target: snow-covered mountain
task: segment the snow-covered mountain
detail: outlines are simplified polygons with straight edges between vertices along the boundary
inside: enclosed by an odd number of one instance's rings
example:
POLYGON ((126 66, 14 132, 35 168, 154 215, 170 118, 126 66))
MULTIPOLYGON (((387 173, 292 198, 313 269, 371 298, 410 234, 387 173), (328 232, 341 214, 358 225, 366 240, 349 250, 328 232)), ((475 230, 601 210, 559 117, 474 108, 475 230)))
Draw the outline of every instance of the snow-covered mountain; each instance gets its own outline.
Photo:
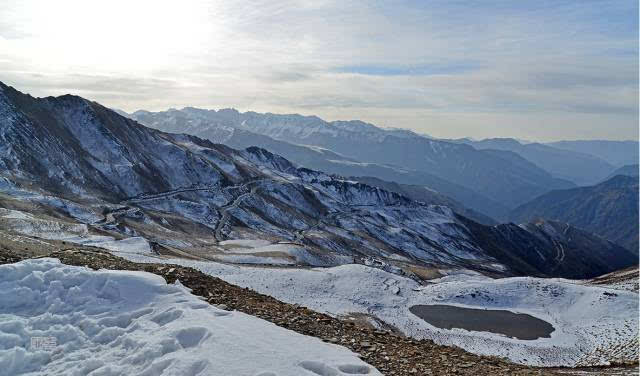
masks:
MULTIPOLYGON (((131 117, 148 126, 170 132, 183 132, 207 138, 216 142, 226 142, 226 138, 231 138, 237 129, 268 136, 274 139, 296 144, 319 146, 361 162, 396 166, 429 174, 469 189, 511 208, 551 189, 569 188, 575 186, 571 182, 555 178, 551 174, 527 160, 510 151, 478 150, 468 145, 431 139, 408 131, 385 130, 361 121, 339 121, 327 122, 315 116, 264 114, 252 112, 241 113, 233 109, 211 110, 185 108, 181 110, 174 109, 162 112, 135 111, 131 117)), ((446 191, 442 191, 469 206, 466 202, 446 191)), ((412 181, 397 180, 407 184, 422 184, 412 181)), ((368 174, 386 180, 393 180, 382 176, 368 174)))
MULTIPOLYGON (((152 113, 141 111, 125 115, 146 125, 170 132, 184 132, 235 148, 242 149, 252 146, 259 146, 280 155, 301 166, 330 173, 346 176, 371 177, 406 184, 423 186, 442 195, 450 196, 471 209, 497 219, 505 219, 510 209, 505 205, 473 190, 426 172, 401 166, 368 162, 363 162, 323 147, 291 143, 286 141, 232 126, 221 124, 217 122, 204 124, 200 121, 188 119, 188 114, 195 111, 196 115, 201 110, 185 109, 186 113, 176 110, 170 110, 165 113, 152 113)), ((393 134, 416 135, 408 131, 402 132, 395 130, 393 134)), ((440 203, 437 201, 429 203, 440 203)))
MULTIPOLYGON (((460 216, 447 207, 417 202, 399 194, 294 165, 286 159, 261 148, 253 147, 240 151, 189 135, 166 133, 145 127, 98 104, 75 96, 34 98, 1 84, 0 89, 0 189, 3 193, 0 202, 5 209, 0 215, 3 226, 14 232, 120 249, 130 247, 135 253, 140 247, 162 254, 245 263, 267 263, 325 265, 376 262, 408 275, 414 267, 468 268, 501 275, 543 275, 573 277, 590 277, 633 264, 637 260, 626 249, 569 228, 559 232, 556 225, 517 226, 513 224, 489 227, 460 216), (255 240, 250 246, 227 242, 239 240, 255 240)), ((351 122, 331 126, 370 130, 367 124, 351 122)), ((324 129, 326 124, 310 118, 310 126, 324 129)), ((236 113, 223 110, 223 115, 233 117, 236 113)))
POLYGON ((417 201, 450 207, 456 213, 462 215, 482 224, 491 225, 497 224, 497 221, 481 213, 466 207, 457 201, 425 186, 421 185, 414 185, 402 184, 391 181, 387 181, 373 177, 367 176, 354 176, 349 178, 365 184, 382 188, 389 191, 398 193, 402 195, 417 201))

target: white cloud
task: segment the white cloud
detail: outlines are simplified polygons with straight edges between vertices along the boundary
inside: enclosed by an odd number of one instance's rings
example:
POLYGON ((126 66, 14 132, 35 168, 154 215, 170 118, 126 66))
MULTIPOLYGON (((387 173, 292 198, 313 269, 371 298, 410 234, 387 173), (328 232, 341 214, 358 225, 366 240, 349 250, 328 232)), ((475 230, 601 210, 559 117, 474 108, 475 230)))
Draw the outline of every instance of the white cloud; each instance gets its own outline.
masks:
POLYGON ((358 118, 382 125, 404 127, 444 137, 516 136, 522 138, 638 138, 637 4, 632 2, 542 1, 534 3, 435 1, 431 2, 243 1, 191 1, 187 2, 118 0, 109 2, 61 0, 57 1, 9 0, 0 11, 0 80, 36 95, 75 93, 126 110, 190 106, 314 114, 330 119, 358 118), (402 74, 407 67, 414 67, 412 74, 402 74))

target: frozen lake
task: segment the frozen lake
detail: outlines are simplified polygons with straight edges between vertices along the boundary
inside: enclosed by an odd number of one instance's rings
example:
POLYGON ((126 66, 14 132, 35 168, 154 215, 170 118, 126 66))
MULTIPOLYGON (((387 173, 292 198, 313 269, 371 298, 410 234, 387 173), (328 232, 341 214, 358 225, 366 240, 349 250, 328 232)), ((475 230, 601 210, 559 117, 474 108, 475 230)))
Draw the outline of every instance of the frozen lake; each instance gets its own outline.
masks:
POLYGON ((491 310, 467 308, 448 305, 416 305, 409 308, 411 312, 433 326, 443 329, 459 328, 471 331, 481 331, 502 334, 522 340, 533 340, 544 337, 549 338, 554 329, 552 325, 545 321, 527 314, 515 313, 504 310, 491 310))

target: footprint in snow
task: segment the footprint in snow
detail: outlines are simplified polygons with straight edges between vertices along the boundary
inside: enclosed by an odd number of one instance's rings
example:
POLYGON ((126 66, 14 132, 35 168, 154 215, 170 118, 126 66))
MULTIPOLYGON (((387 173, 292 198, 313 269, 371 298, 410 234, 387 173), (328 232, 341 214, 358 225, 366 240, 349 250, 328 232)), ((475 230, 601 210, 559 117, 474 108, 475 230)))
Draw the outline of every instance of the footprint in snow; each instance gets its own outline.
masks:
POLYGON ((151 318, 151 320, 160 326, 163 326, 174 321, 178 319, 183 315, 183 311, 178 309, 170 309, 156 315, 151 318))
POLYGON ((180 344, 184 348, 189 348, 194 347, 200 344, 202 340, 209 336, 209 332, 206 328, 202 327, 192 327, 179 330, 175 335, 180 344))

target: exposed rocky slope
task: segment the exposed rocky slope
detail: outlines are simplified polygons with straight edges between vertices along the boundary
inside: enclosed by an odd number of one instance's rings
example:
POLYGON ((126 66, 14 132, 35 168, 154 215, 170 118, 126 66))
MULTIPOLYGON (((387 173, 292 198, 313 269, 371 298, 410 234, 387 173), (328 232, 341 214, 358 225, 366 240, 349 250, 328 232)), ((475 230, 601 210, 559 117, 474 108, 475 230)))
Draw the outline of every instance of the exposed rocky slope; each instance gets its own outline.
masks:
POLYGON ((538 218, 543 218, 565 222, 577 227, 594 233, 623 246, 638 254, 638 225, 639 221, 638 210, 638 178, 619 175, 597 185, 566 190, 553 191, 539 197, 515 209, 512 213, 512 221, 525 222, 538 218))
MULTIPOLYGON (((585 231, 565 223, 541 220, 534 222, 518 225, 512 223, 483 228, 472 231, 474 235, 474 242, 489 252, 492 256, 502 260, 509 260, 508 264, 522 275, 561 275, 567 278, 577 278, 593 277, 606 273, 611 269, 616 270, 632 265, 638 265, 637 253, 585 231), (589 258, 585 258, 584 250, 589 249, 589 258)), ((467 219, 467 225, 471 228, 478 226, 467 219)))
POLYGON ((639 292, 640 272, 637 266, 619 270, 599 276, 587 282, 594 285, 605 285, 617 288, 623 290, 639 292))

